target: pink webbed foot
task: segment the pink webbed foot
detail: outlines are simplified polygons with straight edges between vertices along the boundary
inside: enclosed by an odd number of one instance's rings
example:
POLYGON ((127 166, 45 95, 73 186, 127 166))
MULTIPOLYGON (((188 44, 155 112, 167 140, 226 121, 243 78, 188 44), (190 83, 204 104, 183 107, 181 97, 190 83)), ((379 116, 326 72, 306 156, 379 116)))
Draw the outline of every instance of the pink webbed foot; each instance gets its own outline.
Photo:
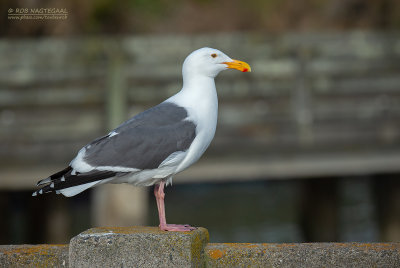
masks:
POLYGON ((165 197, 164 191, 165 181, 162 181, 154 187, 154 194, 156 198, 157 205, 159 216, 160 224, 159 226, 160 230, 165 231, 175 231, 180 232, 191 231, 197 229, 196 227, 190 227, 192 226, 185 224, 187 225, 167 224, 166 221, 165 213, 164 200, 164 195, 165 197))
POLYGON ((166 225, 160 225, 160 230, 167 231, 179 231, 177 232, 191 231, 197 229, 196 227, 193 227, 189 225, 185 224, 186 225, 169 224, 164 224, 166 225))

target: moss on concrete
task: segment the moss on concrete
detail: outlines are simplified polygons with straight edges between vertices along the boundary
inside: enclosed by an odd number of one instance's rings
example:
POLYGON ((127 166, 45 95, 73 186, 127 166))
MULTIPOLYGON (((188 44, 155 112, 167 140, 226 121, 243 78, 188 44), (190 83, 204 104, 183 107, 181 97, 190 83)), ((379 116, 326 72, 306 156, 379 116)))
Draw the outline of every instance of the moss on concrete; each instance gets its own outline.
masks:
POLYGON ((241 243, 218 243, 216 244, 209 244, 206 248, 206 263, 207 267, 400 267, 400 243, 314 243, 292 244, 273 244, 265 243, 261 244, 241 243))
POLYGON ((139 227, 109 227, 93 228, 82 233, 72 239, 70 245, 70 263, 72 266, 87 267, 104 266, 145 267, 201 267, 205 265, 204 250, 209 238, 207 229, 199 228, 190 232, 173 232, 161 231, 156 227, 139 227))
POLYGON ((104 227, 87 230, 72 239, 70 245, 36 245, 0 246, 0 267, 68 267, 68 264, 72 267, 400 267, 400 243, 324 243, 276 244, 262 243, 258 244, 250 243, 212 243, 207 245, 209 238, 208 231, 203 227, 191 232, 169 232, 161 231, 156 227, 104 227))
POLYGON ((16 246, 0 246, 0 266, 3 267, 68 267, 69 262, 68 253, 68 245, 20 245, 16 246))

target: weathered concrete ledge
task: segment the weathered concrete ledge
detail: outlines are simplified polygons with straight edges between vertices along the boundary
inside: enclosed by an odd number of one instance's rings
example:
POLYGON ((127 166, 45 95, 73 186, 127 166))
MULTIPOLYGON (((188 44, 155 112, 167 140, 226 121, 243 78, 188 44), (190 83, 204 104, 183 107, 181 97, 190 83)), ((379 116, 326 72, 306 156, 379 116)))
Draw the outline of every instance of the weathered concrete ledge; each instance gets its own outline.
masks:
POLYGON ((0 267, 69 267, 69 245, 13 245, 10 246, 0 245, 0 267))
POLYGON ((209 244, 206 248, 207 265, 210 267, 400 267, 400 243, 309 243, 287 244, 271 244, 267 243, 261 244, 237 243, 219 243, 217 244, 209 244))
POLYGON ((208 230, 202 228, 189 232, 172 232, 160 231, 158 227, 112 227, 108 228, 98 228, 90 229, 73 238, 70 243, 69 254, 69 258, 70 267, 201 267, 205 266, 204 249, 209 240, 208 230))
POLYGON ((262 243, 258 244, 242 243, 209 243, 208 231, 203 227, 191 232, 167 232, 161 231, 156 227, 111 227, 90 229, 73 238, 69 245, 34 245, 0 246, 0 267, 160 267, 400 267, 400 243, 314 243, 278 244, 262 243))

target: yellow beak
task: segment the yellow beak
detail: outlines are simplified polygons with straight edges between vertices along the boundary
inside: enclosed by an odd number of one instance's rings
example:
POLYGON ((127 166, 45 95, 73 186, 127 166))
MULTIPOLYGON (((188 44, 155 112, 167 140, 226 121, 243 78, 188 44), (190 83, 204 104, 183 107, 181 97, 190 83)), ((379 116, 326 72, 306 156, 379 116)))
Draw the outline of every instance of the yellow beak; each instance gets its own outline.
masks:
POLYGON ((232 69, 236 69, 243 72, 251 72, 251 68, 248 63, 242 61, 236 60, 231 61, 233 62, 222 62, 227 65, 228 68, 232 69))

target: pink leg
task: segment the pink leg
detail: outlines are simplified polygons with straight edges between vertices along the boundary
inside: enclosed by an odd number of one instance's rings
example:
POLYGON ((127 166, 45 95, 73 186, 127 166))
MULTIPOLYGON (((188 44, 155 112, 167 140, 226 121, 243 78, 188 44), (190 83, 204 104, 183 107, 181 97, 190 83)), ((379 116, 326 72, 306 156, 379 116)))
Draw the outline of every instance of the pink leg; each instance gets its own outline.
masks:
POLYGON ((191 231, 197 229, 194 227, 189 226, 191 225, 185 225, 167 224, 166 221, 164 199, 165 196, 164 191, 165 182, 161 181, 159 184, 155 185, 154 192, 154 196, 155 194, 158 209, 160 225, 159 224, 160 230, 167 231, 191 231))

